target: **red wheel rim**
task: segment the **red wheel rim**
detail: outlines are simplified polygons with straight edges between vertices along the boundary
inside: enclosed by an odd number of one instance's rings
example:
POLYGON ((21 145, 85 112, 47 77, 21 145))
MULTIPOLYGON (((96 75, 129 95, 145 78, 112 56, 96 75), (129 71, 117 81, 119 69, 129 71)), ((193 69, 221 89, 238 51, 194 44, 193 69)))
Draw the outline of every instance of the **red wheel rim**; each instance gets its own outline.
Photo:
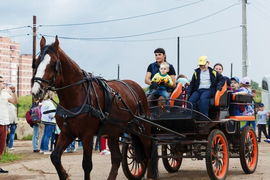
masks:
POLYGON ((212 162, 213 172, 215 173, 216 177, 221 178, 225 176, 227 171, 228 163, 228 151, 227 147, 226 142, 222 135, 217 135, 213 141, 212 144, 212 148, 211 152, 212 158, 212 162))
POLYGON ((251 169, 255 168, 257 160, 258 156, 257 158, 258 149, 257 144, 256 137, 253 131, 249 130, 245 137, 244 153, 245 160, 248 168, 251 169))
POLYGON ((138 163, 134 157, 135 157, 135 154, 131 147, 128 148, 127 157, 127 163, 129 170, 133 177, 137 177, 141 176, 144 172, 143 170, 145 169, 145 164, 143 163, 138 163))
MULTIPOLYGON (((178 167, 181 162, 181 158, 176 158, 170 157, 172 158, 167 158, 168 162, 170 166, 170 167, 174 168, 178 167)), ((167 154, 173 156, 173 151, 172 153, 171 147, 170 149, 168 145, 167 147, 167 154)), ((179 152, 179 155, 181 155, 181 152, 179 152)))

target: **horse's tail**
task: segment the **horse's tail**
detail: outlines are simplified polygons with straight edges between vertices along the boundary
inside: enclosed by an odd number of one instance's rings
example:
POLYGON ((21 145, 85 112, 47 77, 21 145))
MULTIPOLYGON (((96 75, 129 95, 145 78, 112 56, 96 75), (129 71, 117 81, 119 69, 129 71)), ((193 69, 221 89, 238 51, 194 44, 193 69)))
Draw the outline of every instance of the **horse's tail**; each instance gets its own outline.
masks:
POLYGON ((143 144, 137 135, 131 134, 133 147, 136 153, 136 161, 140 163, 142 163, 146 158, 145 152, 144 151, 143 144))
POLYGON ((151 140, 151 160, 152 164, 151 164, 153 172, 154 179, 157 180, 158 178, 158 154, 156 142, 157 141, 151 140))
MULTIPOLYGON (((137 135, 131 134, 133 146, 136 153, 136 161, 140 163, 146 162, 145 163, 146 167, 147 165, 147 160, 144 149, 143 144, 139 137, 137 135)), ((154 180, 157 180, 158 176, 158 156, 157 147, 155 141, 151 140, 151 155, 150 159, 151 163, 149 168, 151 168, 152 172, 152 173, 154 180)))

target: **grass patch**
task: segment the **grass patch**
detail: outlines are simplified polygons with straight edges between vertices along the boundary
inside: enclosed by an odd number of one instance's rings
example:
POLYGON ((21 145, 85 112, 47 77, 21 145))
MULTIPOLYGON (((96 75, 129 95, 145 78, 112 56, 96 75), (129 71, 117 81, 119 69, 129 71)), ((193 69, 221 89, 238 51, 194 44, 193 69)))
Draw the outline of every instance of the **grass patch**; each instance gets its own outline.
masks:
POLYGON ((14 161, 22 159, 22 155, 18 154, 13 154, 6 151, 2 154, 2 156, 1 163, 5 163, 14 162, 14 161))
POLYGON ((34 135, 27 135, 29 136, 25 136, 24 135, 23 140, 32 140, 32 136, 34 135))

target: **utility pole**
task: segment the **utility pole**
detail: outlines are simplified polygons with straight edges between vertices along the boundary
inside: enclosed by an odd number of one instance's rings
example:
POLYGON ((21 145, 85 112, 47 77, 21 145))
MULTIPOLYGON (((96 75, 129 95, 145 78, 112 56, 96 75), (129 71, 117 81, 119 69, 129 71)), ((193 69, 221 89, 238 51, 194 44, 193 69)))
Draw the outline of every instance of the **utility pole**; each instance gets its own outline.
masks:
MULTIPOLYGON (((32 66, 32 78, 34 75, 35 62, 36 58, 36 16, 33 16, 33 53, 32 57, 33 55, 32 59, 33 57, 32 66)), ((34 104, 34 99, 32 95, 32 104, 34 104)), ((31 81, 31 88, 33 85, 33 81, 31 81)))
POLYGON ((118 63, 118 74, 117 78, 119 81, 120 73, 120 65, 118 63))
POLYGON ((177 53, 177 65, 178 63, 177 67, 178 67, 177 71, 177 75, 179 75, 180 65, 180 39, 181 38, 177 37, 177 45, 178 43, 177 50, 178 50, 177 53))
POLYGON ((36 16, 33 16, 33 63, 32 61, 33 75, 34 75, 35 62, 36 58, 36 16))
POLYGON ((247 0, 242 0, 242 77, 246 77, 247 75, 247 67, 249 63, 248 64, 247 55, 247 29, 246 12, 246 8, 247 0))

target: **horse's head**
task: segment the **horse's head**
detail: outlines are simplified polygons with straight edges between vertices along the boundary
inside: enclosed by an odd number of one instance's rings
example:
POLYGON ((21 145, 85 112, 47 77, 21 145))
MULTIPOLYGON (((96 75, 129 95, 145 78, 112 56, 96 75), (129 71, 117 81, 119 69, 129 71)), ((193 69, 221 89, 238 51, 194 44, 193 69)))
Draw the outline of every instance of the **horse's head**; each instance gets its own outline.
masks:
POLYGON ((57 35, 54 43, 50 45, 46 45, 46 40, 43 36, 40 42, 40 54, 39 56, 34 63, 35 63, 34 74, 33 78, 32 95, 37 99, 43 99, 45 94, 48 89, 52 89, 55 85, 61 66, 59 58, 59 43, 57 35))

